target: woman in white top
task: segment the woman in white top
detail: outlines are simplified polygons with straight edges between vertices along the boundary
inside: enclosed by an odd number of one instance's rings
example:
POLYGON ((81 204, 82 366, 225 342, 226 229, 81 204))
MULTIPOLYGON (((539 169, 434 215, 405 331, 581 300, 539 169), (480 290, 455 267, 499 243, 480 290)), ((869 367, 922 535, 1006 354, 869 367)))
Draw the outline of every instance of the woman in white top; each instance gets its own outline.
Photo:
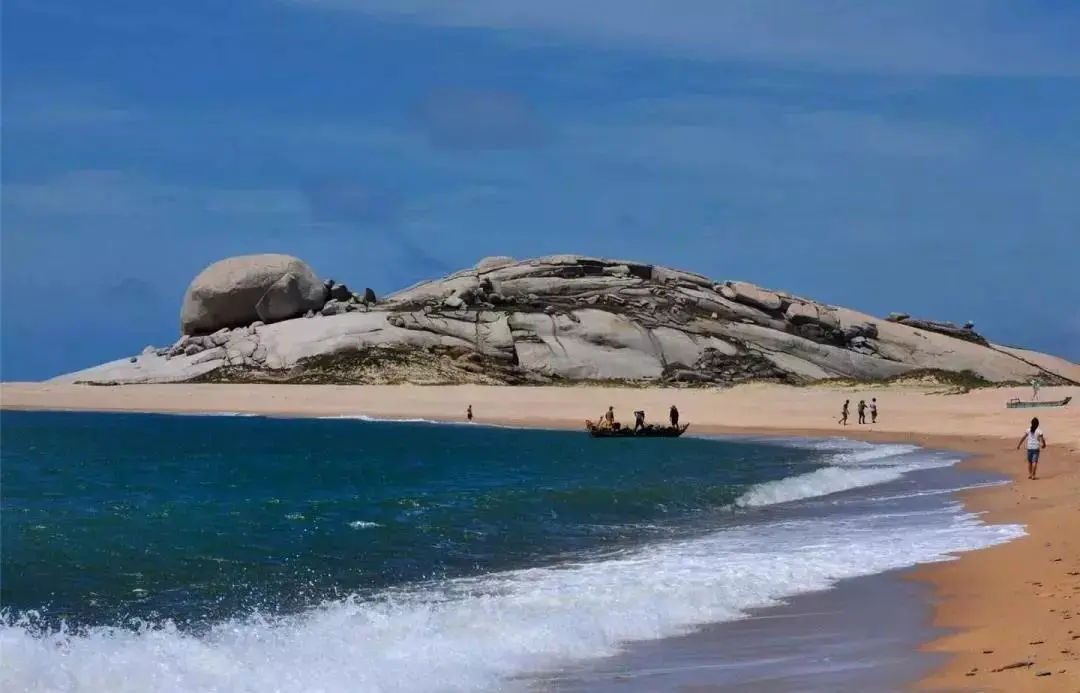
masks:
POLYGON ((1033 417, 1031 421, 1030 426, 1018 443, 1017 450, 1026 442, 1029 479, 1035 479, 1040 454, 1040 450, 1046 448, 1046 441, 1042 431, 1039 427, 1039 421, 1037 417, 1033 417))

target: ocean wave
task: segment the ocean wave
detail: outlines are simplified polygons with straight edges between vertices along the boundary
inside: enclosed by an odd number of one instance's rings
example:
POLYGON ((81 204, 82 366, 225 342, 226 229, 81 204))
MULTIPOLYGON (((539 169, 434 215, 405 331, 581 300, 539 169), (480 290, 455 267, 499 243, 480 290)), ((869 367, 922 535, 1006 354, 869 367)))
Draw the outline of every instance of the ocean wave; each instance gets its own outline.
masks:
MULTIPOLYGON (((689 539, 667 541, 571 563, 384 590, 375 596, 329 600, 296 616, 270 617, 257 612, 216 624, 197 634, 179 629, 169 622, 144 623, 135 628, 92 627, 78 631, 43 631, 33 613, 4 613, 0 621, 0 647, 6 660, 0 674, 0 690, 217 693, 229 691, 367 691, 387 693, 530 690, 529 674, 546 672, 566 663, 613 655, 629 642, 676 636, 706 624, 741 619, 749 610, 775 605, 796 594, 827 589, 840 580, 951 558, 954 553, 1001 543, 1025 534, 1019 525, 985 525, 955 502, 938 509, 831 517, 752 523, 689 539)), ((824 468, 751 487, 735 504, 750 507, 780 504, 893 481, 913 471, 955 464, 957 455, 905 445, 873 444, 842 440, 784 442, 820 452, 824 468)), ((375 524, 358 520, 348 523, 357 530, 375 524)), ((469 425, 464 422, 425 422, 469 425)))
POLYGON ((379 423, 417 423, 466 425, 470 422, 448 421, 441 421, 422 418, 405 418, 377 417, 361 414, 344 414, 342 415, 328 415, 315 417, 324 420, 352 420, 379 423))
POLYGON ((178 416, 201 417, 240 417, 249 418, 266 416, 263 414, 251 412, 229 411, 178 411, 174 412, 145 412, 148 413, 159 413, 178 416))
POLYGON ((790 521, 731 528, 700 538, 664 543, 593 562, 524 570, 387 591, 372 599, 351 598, 326 602, 302 614, 278 619, 255 614, 215 625, 204 635, 185 633, 168 623, 145 625, 137 629, 92 628, 79 632, 36 633, 30 615, 6 616, 0 628, 0 645, 5 657, 0 688, 15 691, 81 691, 218 693, 226 691, 373 691, 395 693, 507 690, 520 675, 548 670, 566 662, 613 655, 627 642, 675 636, 701 625, 741 618, 751 609, 773 605, 794 594, 827 589, 839 580, 950 558, 954 552, 980 548, 1023 535, 1020 526, 987 526, 954 505, 931 513, 790 521))
POLYGON ((810 449, 827 453, 823 461, 827 465, 814 471, 756 485, 739 497, 734 505, 738 507, 759 507, 815 498, 854 489, 896 481, 911 472, 954 465, 960 458, 954 454, 929 450, 906 444, 876 444, 840 439, 812 440, 788 439, 780 443, 806 449, 810 449))
POLYGON ((844 491, 887 483, 901 478, 908 473, 956 464, 960 459, 954 453, 924 449, 913 445, 864 443, 860 440, 829 438, 817 440, 810 438, 784 438, 774 443, 827 453, 823 461, 826 465, 814 471, 756 485, 741 495, 734 503, 735 507, 759 507, 823 497, 844 491))
POLYGON ((893 481, 902 477, 904 473, 895 468, 879 467, 864 469, 850 469, 838 467, 825 467, 809 473, 756 485, 737 499, 735 503, 736 507, 757 507, 773 505, 822 496, 849 490, 893 481))
MULTIPOLYGON (((485 428, 516 429, 523 428, 519 426, 476 421, 438 419, 377 417, 361 414, 346 414, 344 415, 331 415, 315 417, 324 420, 349 420, 376 423, 418 423, 435 425, 462 426, 485 428)), ((541 427, 529 427, 545 430, 563 430, 557 428, 545 429, 541 427)))

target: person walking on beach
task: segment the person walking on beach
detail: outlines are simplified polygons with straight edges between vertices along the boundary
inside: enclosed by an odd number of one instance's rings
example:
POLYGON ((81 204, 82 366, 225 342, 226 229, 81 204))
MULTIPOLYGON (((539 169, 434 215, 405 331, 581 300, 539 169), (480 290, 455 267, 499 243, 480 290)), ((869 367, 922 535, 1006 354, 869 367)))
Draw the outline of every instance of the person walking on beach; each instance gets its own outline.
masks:
POLYGON ((876 401, 876 397, 871 400, 869 407, 870 411, 872 424, 876 423, 878 412, 876 401))
POLYGON ((841 417, 837 422, 846 426, 849 414, 849 408, 850 400, 845 400, 842 409, 841 417))
POLYGON ((858 420, 858 424, 866 424, 866 411, 867 405, 865 400, 860 400, 857 406, 858 420))
POLYGON ((1026 431, 1017 444, 1016 449, 1019 450, 1022 445, 1026 444, 1026 448, 1029 476, 1028 478, 1032 480, 1036 479, 1037 468, 1041 449, 1046 449, 1046 441, 1043 433, 1039 425, 1039 419, 1035 416, 1031 421, 1029 429, 1026 431))
POLYGON ((469 406, 468 404, 466 415, 469 422, 473 422, 473 412, 471 404, 469 406))
POLYGON ((672 405, 669 411, 669 418, 672 428, 678 428, 679 422, 679 412, 676 406, 672 405))
POLYGON ((1039 391, 1041 384, 1038 378, 1031 378, 1030 385, 1032 389, 1032 400, 1034 401, 1039 399, 1039 391))

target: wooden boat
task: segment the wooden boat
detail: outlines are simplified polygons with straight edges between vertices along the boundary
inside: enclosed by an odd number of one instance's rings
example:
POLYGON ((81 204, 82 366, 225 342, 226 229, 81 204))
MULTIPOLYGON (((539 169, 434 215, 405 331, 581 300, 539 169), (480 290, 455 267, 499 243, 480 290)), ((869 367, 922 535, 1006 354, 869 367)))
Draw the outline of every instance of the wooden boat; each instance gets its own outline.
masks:
POLYGON ((669 438, 679 437, 689 428, 689 423, 683 424, 678 427, 649 425, 645 428, 635 432, 633 428, 621 426, 613 429, 603 428, 591 421, 586 420, 585 425, 591 437, 604 438, 664 437, 669 438))
POLYGON ((1011 409, 1022 408, 1033 408, 1062 407, 1068 405, 1072 398, 1071 395, 1060 400, 1048 400, 1044 401, 1036 400, 1025 401, 1018 398, 1013 398, 1007 401, 1006 407, 1011 409))

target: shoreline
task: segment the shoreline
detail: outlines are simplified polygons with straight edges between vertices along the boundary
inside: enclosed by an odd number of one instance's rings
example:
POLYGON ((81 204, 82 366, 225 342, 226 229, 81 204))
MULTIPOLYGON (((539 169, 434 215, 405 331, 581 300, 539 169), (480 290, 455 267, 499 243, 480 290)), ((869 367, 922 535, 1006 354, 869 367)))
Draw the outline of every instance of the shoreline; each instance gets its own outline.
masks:
POLYGON ((903 690, 906 685, 934 670, 945 659, 941 654, 917 652, 921 642, 939 633, 929 625, 929 584, 905 579, 906 569, 842 579, 828 590, 795 594, 778 605, 748 611, 745 618, 706 625, 690 633, 658 640, 629 643, 620 653, 608 658, 569 666, 552 675, 535 677, 542 681, 552 681, 551 693, 739 693, 749 690, 761 693, 854 693, 903 690), (887 633, 880 630, 880 623, 889 623, 887 633))
MULTIPOLYGON (((0 409, 335 417, 364 416, 376 419, 416 419, 464 423, 464 404, 474 404, 480 425, 581 429, 584 418, 597 418, 611 399, 623 421, 637 405, 623 402, 644 400, 651 411, 665 411, 668 400, 677 403, 693 435, 784 437, 841 437, 872 442, 910 443, 924 448, 953 450, 966 455, 957 467, 1008 476, 1012 483, 963 491, 957 495, 967 510, 990 524, 1022 524, 1028 535, 987 549, 956 554, 956 560, 916 566, 906 571, 908 578, 930 584, 934 595, 932 627, 945 633, 919 648, 945 660, 910 688, 923 691, 1051 691, 1080 689, 1080 538, 1075 537, 1080 519, 1080 410, 1074 407, 1040 410, 1005 410, 1000 402, 1011 396, 1025 396, 1020 388, 945 395, 928 388, 823 388, 803 392, 781 386, 745 386, 726 391, 571 387, 554 388, 385 386, 269 386, 185 385, 102 387, 13 383, 0 385, 0 409), (1043 454, 1038 481, 1028 481, 1022 455, 1013 448, 1030 416, 1040 417, 1051 445, 1043 454), (845 397, 856 401, 873 396, 883 403, 882 424, 838 426, 830 414, 845 397), (537 412, 554 411, 561 416, 536 416, 537 412), (499 411, 499 417, 484 416, 485 411, 499 411), (818 425, 822 418, 833 426, 818 425)), ((1080 388, 1047 388, 1044 397, 1056 400, 1054 389, 1077 398, 1080 388)))

